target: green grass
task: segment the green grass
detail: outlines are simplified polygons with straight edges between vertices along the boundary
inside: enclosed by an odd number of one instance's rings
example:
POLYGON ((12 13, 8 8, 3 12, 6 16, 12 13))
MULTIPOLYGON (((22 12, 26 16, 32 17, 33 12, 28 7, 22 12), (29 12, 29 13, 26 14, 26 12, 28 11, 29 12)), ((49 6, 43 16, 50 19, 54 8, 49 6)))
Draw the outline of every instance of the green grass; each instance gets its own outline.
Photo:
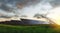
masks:
POLYGON ((45 25, 33 26, 16 26, 8 25, 0 24, 0 33, 60 33, 60 29, 57 31, 49 26, 50 25, 45 25))

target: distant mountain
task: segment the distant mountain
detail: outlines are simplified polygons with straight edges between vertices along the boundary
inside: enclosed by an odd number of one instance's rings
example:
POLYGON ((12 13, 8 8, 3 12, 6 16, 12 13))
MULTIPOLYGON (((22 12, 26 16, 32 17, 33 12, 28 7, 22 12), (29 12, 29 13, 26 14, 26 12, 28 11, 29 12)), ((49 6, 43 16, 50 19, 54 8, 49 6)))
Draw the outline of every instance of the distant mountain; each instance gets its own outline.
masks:
POLYGON ((21 19, 21 21, 19 20, 17 20, 5 21, 0 22, 0 24, 4 24, 13 25, 34 25, 45 24, 51 24, 45 21, 41 21, 28 19, 21 19))

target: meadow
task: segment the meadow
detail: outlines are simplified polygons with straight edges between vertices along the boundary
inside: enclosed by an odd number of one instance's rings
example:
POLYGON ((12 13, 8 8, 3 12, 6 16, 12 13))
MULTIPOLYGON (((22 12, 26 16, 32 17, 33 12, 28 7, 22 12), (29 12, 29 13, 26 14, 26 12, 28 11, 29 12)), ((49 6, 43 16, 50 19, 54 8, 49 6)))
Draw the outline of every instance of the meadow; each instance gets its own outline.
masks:
POLYGON ((59 29, 55 28, 55 30, 52 26, 51 28, 51 25, 44 25, 46 24, 42 25, 31 25, 29 26, 25 25, 27 26, 17 25, 12 25, 0 24, 0 33, 60 33, 60 27, 59 29))

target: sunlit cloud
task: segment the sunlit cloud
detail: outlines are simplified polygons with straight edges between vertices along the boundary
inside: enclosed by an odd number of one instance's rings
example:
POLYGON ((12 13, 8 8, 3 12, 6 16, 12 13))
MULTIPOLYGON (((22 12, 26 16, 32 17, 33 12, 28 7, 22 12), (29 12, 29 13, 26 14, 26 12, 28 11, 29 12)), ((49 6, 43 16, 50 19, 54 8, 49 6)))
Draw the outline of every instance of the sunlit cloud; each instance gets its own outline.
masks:
POLYGON ((57 24, 59 24, 60 26, 60 7, 57 7, 51 10, 50 11, 48 15, 46 16, 49 18, 57 24))

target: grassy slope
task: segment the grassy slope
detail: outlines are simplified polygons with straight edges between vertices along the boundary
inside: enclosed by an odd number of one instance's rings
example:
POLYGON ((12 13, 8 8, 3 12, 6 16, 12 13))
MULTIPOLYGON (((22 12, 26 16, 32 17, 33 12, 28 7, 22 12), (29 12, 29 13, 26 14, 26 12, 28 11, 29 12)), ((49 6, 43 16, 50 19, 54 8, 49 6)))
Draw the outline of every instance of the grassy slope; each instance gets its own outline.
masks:
POLYGON ((0 24, 0 33, 60 33, 60 29, 59 31, 54 30, 53 28, 49 27, 49 25, 45 25, 41 26, 43 25, 39 26, 18 26, 6 25, 0 24))

